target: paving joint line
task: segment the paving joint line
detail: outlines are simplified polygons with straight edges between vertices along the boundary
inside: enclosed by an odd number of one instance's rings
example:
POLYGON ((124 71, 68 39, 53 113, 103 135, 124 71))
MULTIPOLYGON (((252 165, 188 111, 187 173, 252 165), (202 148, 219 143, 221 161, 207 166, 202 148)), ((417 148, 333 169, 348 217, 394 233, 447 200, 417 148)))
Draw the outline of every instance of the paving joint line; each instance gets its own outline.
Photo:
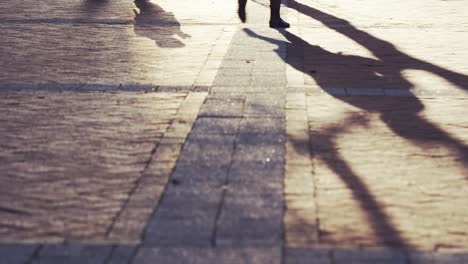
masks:
POLYGON ((42 243, 41 245, 40 243, 31 255, 25 262, 24 264, 32 264, 34 260, 38 258, 39 254, 43 247, 42 243))
MULTIPOLYGON (((211 241, 213 247, 217 247, 216 240, 216 239, 219 227, 219 223, 225 202, 227 192, 230 181, 229 177, 234 163, 234 157, 237 147, 238 141, 240 134, 240 127, 239 127, 236 132, 235 138, 233 143, 233 147, 231 157, 230 163, 227 170, 226 175, 226 177, 222 188, 223 188, 221 199, 218 208, 215 219, 211 241)), ((246 98, 244 97, 242 101, 242 105, 241 112, 244 113, 245 109, 246 102, 246 98)), ((239 126, 242 121, 242 120, 239 120, 239 126)), ((242 119, 243 118, 243 114, 241 118, 242 119)))
MULTIPOLYGON (((160 141, 156 142, 153 148, 150 153, 149 157, 145 163, 145 165, 141 172, 138 174, 140 174, 137 181, 135 182, 134 186, 129 193, 127 198, 125 202, 113 219, 111 224, 107 229, 105 235, 107 238, 110 235, 114 228, 116 223, 121 216, 122 214, 128 206, 129 203, 131 198, 135 193, 144 177, 145 173, 148 169, 153 159, 159 145, 160 145, 160 141)), ((174 117, 166 128, 166 129, 163 134, 167 133, 168 130, 174 121, 175 117, 174 115, 174 117)))

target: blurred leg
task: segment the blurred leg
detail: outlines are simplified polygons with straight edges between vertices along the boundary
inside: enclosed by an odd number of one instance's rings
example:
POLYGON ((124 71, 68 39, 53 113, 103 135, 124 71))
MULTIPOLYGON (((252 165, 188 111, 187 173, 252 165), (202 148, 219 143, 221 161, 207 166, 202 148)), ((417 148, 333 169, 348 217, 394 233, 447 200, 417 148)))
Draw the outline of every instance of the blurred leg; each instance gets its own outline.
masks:
POLYGON ((288 23, 281 19, 280 14, 281 0, 270 0, 270 27, 275 28, 288 28, 290 25, 288 23))
POLYGON ((240 19, 244 24, 246 21, 246 6, 247 0, 238 0, 238 6, 239 4, 238 10, 238 14, 240 19))

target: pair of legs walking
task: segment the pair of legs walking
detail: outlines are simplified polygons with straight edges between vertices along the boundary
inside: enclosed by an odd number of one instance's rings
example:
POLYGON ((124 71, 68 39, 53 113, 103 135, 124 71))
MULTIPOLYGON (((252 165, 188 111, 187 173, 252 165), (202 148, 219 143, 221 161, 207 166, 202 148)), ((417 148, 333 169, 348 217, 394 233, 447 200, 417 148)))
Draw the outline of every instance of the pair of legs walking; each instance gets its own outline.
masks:
MULTIPOLYGON (((270 0, 270 21, 269 23, 270 27, 275 28, 287 28, 290 26, 288 23, 281 19, 280 14, 281 0, 270 0)), ((238 13, 240 18, 242 22, 246 22, 246 13, 245 9, 246 9, 247 0, 238 0, 239 6, 238 13)))

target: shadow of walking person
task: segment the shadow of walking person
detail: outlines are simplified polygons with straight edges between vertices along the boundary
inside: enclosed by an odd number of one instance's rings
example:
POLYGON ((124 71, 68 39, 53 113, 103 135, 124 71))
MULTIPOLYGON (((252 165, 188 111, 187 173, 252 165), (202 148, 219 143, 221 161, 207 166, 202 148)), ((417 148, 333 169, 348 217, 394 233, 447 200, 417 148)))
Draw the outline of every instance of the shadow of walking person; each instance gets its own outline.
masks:
MULTIPOLYGON (((317 84, 326 91, 331 87, 356 87, 368 89, 381 88, 397 88, 411 90, 414 85, 403 77, 402 70, 409 68, 415 68, 430 71, 456 84, 468 84, 468 77, 410 57, 398 51, 391 44, 373 37, 366 33, 368 39, 373 39, 374 43, 372 50, 380 60, 351 55, 336 54, 326 50, 321 47, 312 45, 292 33, 285 31, 280 31, 288 41, 288 50, 292 52, 300 52, 299 56, 307 53, 307 69, 304 69, 301 60, 289 60, 289 64, 296 69, 302 71, 314 78, 317 84)), ((458 156, 464 167, 468 170, 468 150, 467 146, 441 129, 437 126, 419 115, 425 107, 420 100, 414 96, 387 99, 385 104, 378 100, 371 100, 367 97, 339 96, 331 94, 339 99, 366 111, 372 113, 378 113, 382 121, 394 132, 401 137, 406 139, 424 149, 436 145, 445 146, 458 156)), ((280 45, 283 41, 260 36, 249 30, 244 29, 250 36, 259 38, 271 43, 280 45)), ((463 90, 463 86, 458 86, 463 90)))
MULTIPOLYGON (((295 10, 320 22, 325 26, 341 34, 354 41, 368 50, 386 67, 392 66, 395 73, 399 75, 401 80, 401 71, 409 69, 420 70, 432 73, 447 80, 459 88, 468 91, 468 76, 448 70, 433 64, 412 57, 400 51, 392 44, 376 37, 355 27, 347 21, 293 0, 290 0, 288 7, 295 10)), ((412 88, 412 84, 411 86, 403 88, 412 88)))
POLYGON ((134 10, 135 14, 135 23, 134 30, 136 34, 150 39, 154 40, 157 45, 162 48, 180 48, 186 45, 180 40, 191 37, 180 29, 180 24, 171 12, 167 12, 159 6, 154 3, 150 0, 135 0, 134 2, 139 11, 134 10))
MULTIPOLYGON (((295 69, 310 75, 322 89, 331 87, 388 88, 413 89, 413 84, 403 77, 402 71, 407 68, 414 68, 426 70, 436 74, 456 84, 462 89, 466 76, 446 70, 428 63, 414 59, 400 52, 390 43, 380 40, 366 33, 368 39, 373 41, 371 51, 380 59, 374 59, 352 55, 336 54, 318 46, 312 45, 290 32, 280 30, 287 40, 288 50, 288 56, 292 55, 298 58, 286 61, 295 69), (304 54, 308 54, 304 61, 304 54), (307 63, 307 69, 303 68, 307 63)), ((330 94, 338 99, 361 109, 368 113, 378 114, 381 120, 397 135, 411 142, 426 151, 435 146, 443 146, 457 156, 467 170, 468 150, 464 144, 434 124, 420 116, 425 105, 415 96, 386 98, 382 101, 375 97, 341 96, 330 94)), ((307 144, 314 145, 314 156, 323 161, 332 171, 336 173, 352 192, 360 206, 367 216, 375 234, 385 246, 409 249, 413 247, 405 241, 398 230, 394 227, 390 218, 380 207, 379 202, 363 181, 342 156, 336 146, 336 139, 340 133, 344 133, 352 127, 365 124, 365 120, 352 115, 349 119, 335 126, 316 131, 310 137, 312 142, 294 142, 298 147, 307 144), (316 146, 323 146, 327 150, 321 151, 316 146)), ((278 46, 284 46, 285 42, 275 39, 259 35, 248 29, 243 29, 249 36, 261 39, 278 46)), ((367 41, 357 38, 364 46, 367 41)), ((279 52, 279 57, 284 58, 279 52)))

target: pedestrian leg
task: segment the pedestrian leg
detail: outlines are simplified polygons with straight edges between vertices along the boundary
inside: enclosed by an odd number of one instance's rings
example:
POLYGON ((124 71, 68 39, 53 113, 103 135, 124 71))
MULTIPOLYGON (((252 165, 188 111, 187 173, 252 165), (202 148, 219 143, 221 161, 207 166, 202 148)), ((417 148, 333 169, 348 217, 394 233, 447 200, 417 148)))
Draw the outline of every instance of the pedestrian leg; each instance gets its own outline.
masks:
POLYGON ((283 20, 280 16, 281 0, 270 0, 270 21, 269 23, 270 27, 275 28, 286 28, 290 27, 290 24, 283 20))
POLYGON ((246 6, 247 0, 238 0, 238 14, 240 19, 244 24, 246 21, 246 6))

